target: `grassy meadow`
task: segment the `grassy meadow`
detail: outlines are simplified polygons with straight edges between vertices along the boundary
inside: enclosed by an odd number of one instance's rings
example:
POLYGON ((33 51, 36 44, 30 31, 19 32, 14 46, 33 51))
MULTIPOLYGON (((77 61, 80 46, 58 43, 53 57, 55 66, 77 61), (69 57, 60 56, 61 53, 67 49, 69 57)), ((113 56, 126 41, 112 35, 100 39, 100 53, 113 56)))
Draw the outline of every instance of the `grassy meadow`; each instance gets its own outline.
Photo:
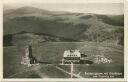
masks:
POLYGON ((123 58, 124 57, 123 52, 123 46, 114 44, 106 43, 87 42, 43 42, 45 43, 36 44, 32 44, 32 48, 33 56, 35 56, 36 57, 38 61, 44 62, 48 62, 52 64, 53 65, 49 65, 41 64, 38 66, 34 66, 27 68, 29 67, 20 64, 21 60, 21 59, 25 54, 25 46, 20 46, 22 45, 4 47, 4 56, 3 54, 4 60, 4 78, 43 78, 47 77, 52 78, 70 78, 70 75, 67 74, 55 68, 56 65, 69 72, 70 72, 70 66, 60 66, 59 64, 62 58, 63 58, 63 54, 64 50, 73 49, 78 49, 82 52, 80 53, 86 54, 89 60, 94 61, 94 59, 96 56, 97 55, 103 55, 109 59, 113 59, 111 63, 101 63, 99 64, 95 63, 88 65, 84 64, 78 65, 74 65, 74 73, 77 74, 80 72, 80 74, 82 77, 89 78, 93 76, 85 75, 85 72, 93 72, 93 73, 97 72, 101 73, 110 72, 118 72, 122 73, 122 75, 114 76, 117 77, 123 77, 123 68, 124 63, 123 58))

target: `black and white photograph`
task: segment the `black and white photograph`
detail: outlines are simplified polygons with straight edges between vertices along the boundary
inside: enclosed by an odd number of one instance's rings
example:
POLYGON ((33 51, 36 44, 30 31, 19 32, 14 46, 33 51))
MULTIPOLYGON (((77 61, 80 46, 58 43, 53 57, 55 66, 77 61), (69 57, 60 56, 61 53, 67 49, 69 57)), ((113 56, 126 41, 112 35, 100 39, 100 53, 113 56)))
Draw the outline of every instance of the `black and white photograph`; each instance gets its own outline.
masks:
POLYGON ((124 4, 121 2, 116 3, 112 2, 113 3, 95 2, 91 3, 85 3, 28 3, 5 3, 3 6, 3 78, 6 79, 44 79, 48 78, 55 79, 87 79, 85 78, 93 79, 98 78, 96 79, 103 78, 124 78, 124 8, 124 4))

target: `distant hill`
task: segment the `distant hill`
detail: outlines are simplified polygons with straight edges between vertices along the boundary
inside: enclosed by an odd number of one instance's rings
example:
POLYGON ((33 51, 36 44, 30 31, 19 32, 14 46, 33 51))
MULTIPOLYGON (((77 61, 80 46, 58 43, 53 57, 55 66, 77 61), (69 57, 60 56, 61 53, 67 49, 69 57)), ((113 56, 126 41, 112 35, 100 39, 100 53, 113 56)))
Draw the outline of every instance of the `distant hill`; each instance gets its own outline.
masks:
POLYGON ((47 10, 30 7, 23 7, 13 10, 5 10, 4 13, 4 35, 19 33, 23 31, 31 33, 46 34, 47 34, 58 37, 64 37, 62 38, 78 41, 97 41, 101 42, 106 41, 113 41, 118 42, 118 39, 120 42, 121 37, 123 37, 124 16, 122 15, 101 15, 89 13, 75 13, 65 12, 49 11, 47 10))
POLYGON ((62 37, 53 36, 48 34, 44 34, 32 33, 23 31, 18 33, 12 34, 4 35, 3 39, 4 41, 4 46, 20 45, 32 44, 35 43, 50 42, 56 42, 71 41, 76 41, 71 39, 66 39, 62 37))
POLYGON ((96 16, 104 22, 111 25, 122 26, 124 26, 124 16, 122 15, 116 15, 118 16, 114 15, 116 16, 112 15, 107 16, 103 15, 98 15, 96 16))

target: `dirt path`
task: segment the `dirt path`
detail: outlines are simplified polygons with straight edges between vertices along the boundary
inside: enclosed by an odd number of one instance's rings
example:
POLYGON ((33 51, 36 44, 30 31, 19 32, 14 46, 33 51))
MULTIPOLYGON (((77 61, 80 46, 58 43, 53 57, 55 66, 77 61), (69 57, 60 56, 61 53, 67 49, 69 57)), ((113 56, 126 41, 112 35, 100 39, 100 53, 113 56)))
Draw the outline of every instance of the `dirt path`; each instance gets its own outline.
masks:
MULTIPOLYGON (((20 75, 24 74, 28 72, 33 71, 42 78, 51 78, 51 76, 49 76, 49 74, 44 73, 47 71, 43 70, 45 71, 40 71, 42 70, 42 66, 40 65, 35 65, 37 66, 30 67, 29 71, 28 68, 23 70, 20 72, 14 74, 8 77, 13 78, 20 75)), ((65 70, 64 69, 54 65, 50 65, 52 66, 56 69, 59 70, 57 71, 55 72, 58 73, 58 72, 61 73, 59 72, 60 70, 64 75, 66 73, 69 77, 70 75, 71 77, 71 73, 65 70)), ((72 74, 73 76, 74 77, 79 78, 83 78, 83 77, 77 74, 72 73, 74 74, 72 74)), ((25 77, 20 77, 23 78, 25 77)), ((66 78, 66 77, 65 76, 65 78, 66 78)))
MULTIPOLYGON (((71 73, 66 71, 66 70, 63 69, 57 66, 55 66, 57 69, 63 71, 65 73, 69 74, 71 77, 71 73)), ((83 77, 77 74, 74 74, 73 72, 73 76, 79 78, 83 78, 83 77)))

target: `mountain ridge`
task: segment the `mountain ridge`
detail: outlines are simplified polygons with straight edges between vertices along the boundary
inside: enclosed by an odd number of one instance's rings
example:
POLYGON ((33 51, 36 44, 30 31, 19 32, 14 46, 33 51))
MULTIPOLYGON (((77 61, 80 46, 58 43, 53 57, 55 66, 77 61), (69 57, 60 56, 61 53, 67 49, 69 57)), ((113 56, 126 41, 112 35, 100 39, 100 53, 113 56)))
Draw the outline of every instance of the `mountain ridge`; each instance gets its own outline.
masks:
POLYGON ((79 41, 87 41, 85 40, 92 41, 96 41, 117 40, 116 38, 124 35, 122 34, 124 33, 117 32, 119 33, 115 33, 120 29, 123 30, 124 16, 122 15, 106 15, 87 13, 78 13, 60 12, 62 13, 55 11, 49 11, 41 9, 30 7, 21 7, 23 8, 19 8, 12 12, 12 11, 9 13, 7 15, 5 10, 4 13, 4 35, 17 33, 20 32, 24 31, 29 32, 49 34, 54 36, 68 38, 73 39, 79 41), (121 36, 116 36, 119 35, 121 36))

